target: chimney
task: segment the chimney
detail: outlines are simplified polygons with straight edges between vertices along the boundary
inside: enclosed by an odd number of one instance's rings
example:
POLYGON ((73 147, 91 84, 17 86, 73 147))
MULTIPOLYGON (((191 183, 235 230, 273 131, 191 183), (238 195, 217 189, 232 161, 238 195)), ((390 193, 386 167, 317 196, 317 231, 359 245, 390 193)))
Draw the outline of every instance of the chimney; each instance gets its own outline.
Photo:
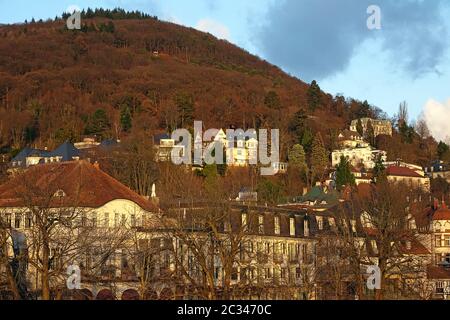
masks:
POLYGON ((95 169, 100 170, 100 163, 99 165, 98 161, 95 161, 94 165, 93 163, 94 168, 97 168, 95 169))
POLYGON ((434 203, 433 208, 434 210, 438 210, 439 208, 439 204, 438 199, 434 198, 434 203))

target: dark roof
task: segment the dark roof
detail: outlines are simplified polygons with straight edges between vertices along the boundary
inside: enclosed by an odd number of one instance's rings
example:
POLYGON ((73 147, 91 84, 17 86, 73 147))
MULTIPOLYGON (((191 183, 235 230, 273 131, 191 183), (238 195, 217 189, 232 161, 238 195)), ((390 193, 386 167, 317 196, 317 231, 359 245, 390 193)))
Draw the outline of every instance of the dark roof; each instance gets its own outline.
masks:
POLYGON ((49 156, 47 155, 51 152, 44 150, 36 149, 28 147, 26 147, 18 153, 11 161, 11 162, 20 161, 25 161, 27 157, 34 155, 42 157, 49 156))
POLYGON ((67 141, 62 144, 56 149, 48 154, 47 157, 62 157, 62 161, 71 161, 75 159, 73 158, 80 157, 80 153, 78 149, 74 147, 74 145, 67 141))
POLYGON ((153 137, 154 143, 155 145, 159 145, 161 140, 167 139, 171 139, 171 138, 168 133, 163 133, 161 134, 156 135, 153 137))
POLYGON ((321 202, 325 201, 329 204, 333 204, 337 203, 339 198, 337 194, 333 191, 331 192, 325 193, 321 187, 315 186, 308 193, 303 196, 297 198, 296 201, 300 203, 308 201, 309 202, 317 202, 315 201, 321 202))
POLYGON ((137 204, 145 210, 154 212, 159 209, 151 202, 144 198, 98 168, 86 161, 71 161, 58 163, 44 164, 37 166, 33 166, 23 173, 15 176, 0 186, 0 207, 20 207, 25 206, 23 194, 30 193, 32 194, 27 196, 32 199, 34 205, 38 205, 47 198, 43 205, 76 207, 97 208, 102 206, 111 201, 118 199, 122 199, 131 201, 137 204), (48 203, 48 198, 61 189, 66 195, 63 199, 55 199, 48 203))
POLYGON ((120 143, 117 140, 113 139, 107 139, 102 141, 99 146, 101 148, 105 148, 105 149, 117 146, 120 143))

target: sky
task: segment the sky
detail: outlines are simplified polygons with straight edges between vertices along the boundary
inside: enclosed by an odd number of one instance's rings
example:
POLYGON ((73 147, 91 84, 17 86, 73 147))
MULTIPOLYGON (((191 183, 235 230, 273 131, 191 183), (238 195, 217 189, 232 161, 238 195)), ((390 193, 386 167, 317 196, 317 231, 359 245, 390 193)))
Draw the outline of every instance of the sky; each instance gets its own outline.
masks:
POLYGON ((394 116, 401 101, 408 101, 411 122, 421 116, 425 119, 436 139, 445 141, 450 135, 450 2, 446 0, 222 0, 102 0, 96 1, 74 0, 43 0, 39 1, 19 0, 0 0, 0 23, 11 23, 22 22, 33 17, 37 19, 53 18, 74 4, 80 8, 95 7, 113 8, 120 7, 130 10, 140 10, 157 16, 161 19, 196 28, 227 40, 280 67, 286 72, 307 82, 317 80, 323 90, 334 95, 338 94, 367 101, 394 116), (369 29, 367 24, 374 16, 374 11, 368 11, 369 5, 376 5, 380 11, 380 29, 369 29))

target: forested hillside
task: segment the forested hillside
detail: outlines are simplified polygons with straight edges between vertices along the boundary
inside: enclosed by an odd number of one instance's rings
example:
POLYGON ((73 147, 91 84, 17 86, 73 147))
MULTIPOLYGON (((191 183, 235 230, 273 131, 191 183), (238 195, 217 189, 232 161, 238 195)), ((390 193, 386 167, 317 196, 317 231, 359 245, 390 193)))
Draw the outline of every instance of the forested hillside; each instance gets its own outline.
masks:
MULTIPOLYGON (((203 120, 206 127, 227 127, 231 125, 243 128, 255 127, 280 128, 284 157, 293 143, 301 143, 309 153, 315 134, 320 131, 328 151, 335 147, 338 130, 347 127, 352 119, 365 116, 386 117, 379 109, 362 102, 340 96, 334 97, 321 91, 315 82, 310 86, 228 42, 199 31, 159 20, 155 17, 135 12, 91 10, 83 13, 82 30, 67 30, 64 19, 58 17, 51 21, 31 21, 21 24, 0 27, 0 147, 3 153, 13 154, 26 145, 51 148, 66 140, 77 141, 85 134, 124 139, 133 134, 145 135, 150 139, 153 134, 192 125, 193 120, 203 120)), ((397 158, 422 164, 436 156, 436 143, 431 139, 423 139, 408 126, 391 138, 383 137, 376 144, 388 151, 390 159, 397 158)))

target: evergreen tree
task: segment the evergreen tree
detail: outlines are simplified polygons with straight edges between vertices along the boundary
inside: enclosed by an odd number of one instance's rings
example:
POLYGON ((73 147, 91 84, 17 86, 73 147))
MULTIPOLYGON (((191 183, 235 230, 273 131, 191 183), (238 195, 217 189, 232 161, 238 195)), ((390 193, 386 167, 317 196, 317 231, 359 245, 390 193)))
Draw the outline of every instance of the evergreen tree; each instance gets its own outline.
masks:
POLYGON ((381 156, 379 156, 376 161, 375 164, 373 171, 373 181, 376 182, 376 181, 385 177, 385 171, 386 169, 383 163, 381 156))
POLYGON ((124 132, 129 132, 132 126, 132 116, 129 107, 125 106, 126 107, 123 107, 120 113, 120 120, 121 126, 124 132))
POLYGON ((296 142, 300 143, 301 144, 302 143, 302 139, 305 131, 306 125, 307 116, 304 110, 300 109, 299 111, 295 113, 289 124, 289 130, 295 138, 296 142))
POLYGON ((450 158, 449 156, 450 154, 450 149, 449 145, 448 145, 442 141, 440 141, 437 148, 437 155, 439 160, 447 160, 447 158, 450 158))
POLYGON ((363 137, 364 135, 364 130, 361 119, 358 119, 356 129, 360 136, 363 137))
POLYGON ((367 124, 366 134, 366 138, 369 143, 373 146, 375 146, 375 134, 373 125, 371 120, 369 120, 367 124))
POLYGON ((311 152, 314 136, 310 128, 308 127, 306 127, 303 133, 303 135, 301 140, 301 144, 304 148, 307 153, 311 152))
POLYGON ((280 99, 278 95, 275 91, 269 91, 266 96, 264 102, 265 105, 270 109, 276 110, 280 110, 281 108, 281 103, 280 99))
POLYGON ((306 170, 306 157, 304 149, 301 145, 297 144, 290 149, 288 157, 289 159, 289 166, 295 168, 302 170, 306 170))
POLYGON ((336 188, 341 191, 343 187, 348 186, 354 186, 355 184, 355 176, 352 174, 350 164, 346 157, 342 156, 341 157, 340 162, 336 168, 336 188))
POLYGON ((282 189, 280 185, 276 183, 274 183, 268 179, 263 179, 258 183, 257 190, 258 194, 258 198, 267 203, 273 205, 279 204, 282 199, 282 189))
POLYGON ((307 92, 307 98, 309 110, 314 111, 320 106, 321 102, 321 90, 319 86, 315 80, 313 80, 307 92))
POLYGON ((319 132, 315 137, 312 144, 311 163, 311 170, 312 176, 311 183, 315 180, 322 180, 328 165, 329 160, 327 152, 324 146, 323 140, 321 135, 319 132))
POLYGON ((178 94, 175 98, 175 102, 179 116, 179 120, 178 121, 179 127, 184 128, 188 125, 192 125, 193 124, 194 110, 194 99, 191 95, 182 93, 178 94))
POLYGON ((86 134, 92 134, 104 136, 106 135, 110 128, 110 124, 106 111, 103 109, 97 109, 88 121, 85 131, 86 134))

